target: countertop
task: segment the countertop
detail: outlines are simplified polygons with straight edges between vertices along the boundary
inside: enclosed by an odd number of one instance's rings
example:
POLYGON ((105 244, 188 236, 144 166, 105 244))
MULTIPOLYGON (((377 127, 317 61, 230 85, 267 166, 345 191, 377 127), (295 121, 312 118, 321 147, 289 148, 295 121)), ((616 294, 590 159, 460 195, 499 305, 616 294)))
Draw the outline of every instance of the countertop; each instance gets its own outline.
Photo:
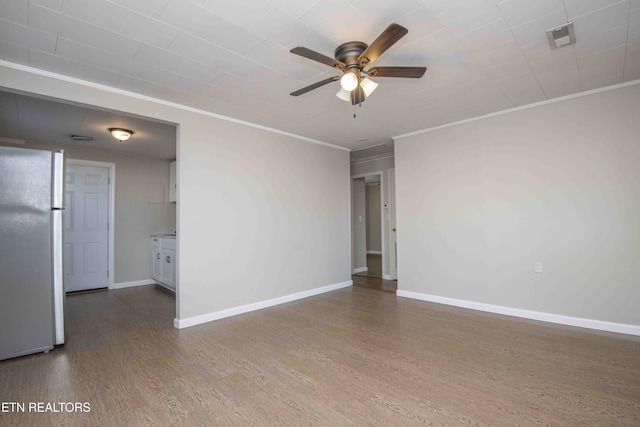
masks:
POLYGON ((176 234, 152 234, 151 237, 163 238, 167 238, 174 239, 176 238, 176 234))

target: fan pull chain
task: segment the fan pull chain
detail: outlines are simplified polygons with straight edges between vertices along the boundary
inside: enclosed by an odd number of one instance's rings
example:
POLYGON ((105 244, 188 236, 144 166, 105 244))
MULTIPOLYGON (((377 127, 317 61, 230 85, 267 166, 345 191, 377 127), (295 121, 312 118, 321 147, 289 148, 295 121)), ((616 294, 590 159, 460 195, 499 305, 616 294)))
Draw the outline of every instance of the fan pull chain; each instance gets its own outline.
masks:
MULTIPOLYGON (((353 115, 354 119, 356 118, 355 105, 353 105, 354 113, 353 115)), ((360 103, 359 106, 360 107, 363 105, 360 103)))

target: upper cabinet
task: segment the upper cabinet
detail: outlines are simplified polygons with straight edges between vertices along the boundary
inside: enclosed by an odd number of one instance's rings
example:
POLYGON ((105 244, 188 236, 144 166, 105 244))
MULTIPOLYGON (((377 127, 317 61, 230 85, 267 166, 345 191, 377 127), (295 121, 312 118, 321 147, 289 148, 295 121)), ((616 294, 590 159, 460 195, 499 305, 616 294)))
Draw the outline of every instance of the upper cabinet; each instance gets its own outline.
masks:
POLYGON ((170 163, 170 173, 169 196, 169 201, 172 202, 176 202, 177 200, 177 191, 176 168, 176 161, 174 161, 170 163))

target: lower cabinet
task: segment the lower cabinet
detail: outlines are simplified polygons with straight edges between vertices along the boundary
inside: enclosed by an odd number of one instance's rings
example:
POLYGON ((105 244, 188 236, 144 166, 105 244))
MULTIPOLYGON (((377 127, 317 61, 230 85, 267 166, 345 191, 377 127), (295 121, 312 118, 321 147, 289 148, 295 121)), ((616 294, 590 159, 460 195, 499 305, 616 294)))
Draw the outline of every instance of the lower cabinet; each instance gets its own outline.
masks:
POLYGON ((175 292, 176 284, 176 251, 175 238, 152 237, 152 278, 159 284, 175 292))

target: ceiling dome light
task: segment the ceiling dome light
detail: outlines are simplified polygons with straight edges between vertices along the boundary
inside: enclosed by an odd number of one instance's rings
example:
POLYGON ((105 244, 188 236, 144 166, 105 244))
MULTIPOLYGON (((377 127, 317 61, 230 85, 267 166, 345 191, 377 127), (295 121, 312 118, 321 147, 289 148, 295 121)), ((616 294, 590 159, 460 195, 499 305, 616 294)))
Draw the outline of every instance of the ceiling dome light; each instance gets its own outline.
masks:
POLYGON ((126 129, 120 128, 109 128, 109 130, 112 136, 120 142, 123 142, 129 139, 134 133, 134 132, 126 129))
POLYGON ((378 87, 378 84, 366 77, 361 81, 360 85, 364 92, 366 97, 369 97, 374 90, 378 87))
POLYGON ((346 91, 350 92, 354 90, 358 85, 358 78, 357 76, 354 72, 348 71, 343 74, 343 75, 340 80, 340 84, 342 88, 346 91))

